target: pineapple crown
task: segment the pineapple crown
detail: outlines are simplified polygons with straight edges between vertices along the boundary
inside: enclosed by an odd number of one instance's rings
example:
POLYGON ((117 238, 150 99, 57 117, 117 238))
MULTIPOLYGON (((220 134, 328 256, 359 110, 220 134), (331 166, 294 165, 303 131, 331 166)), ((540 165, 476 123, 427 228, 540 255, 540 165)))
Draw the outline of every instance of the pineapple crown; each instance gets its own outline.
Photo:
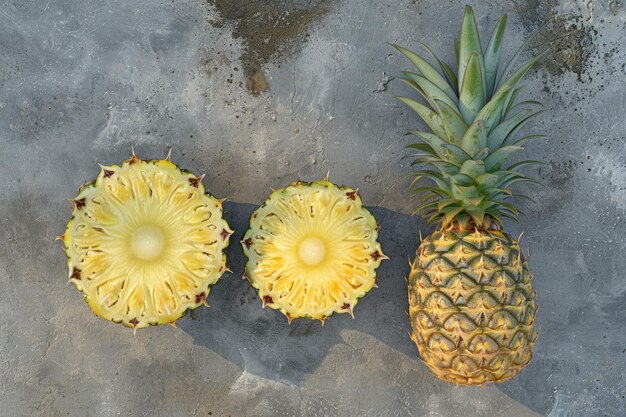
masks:
POLYGON ((519 210, 509 200, 513 197, 530 199, 526 196, 513 193, 509 186, 519 182, 538 182, 516 171, 519 167, 540 162, 527 160, 506 166, 511 155, 522 149, 522 144, 532 138, 545 137, 545 135, 529 135, 516 139, 516 132, 541 111, 534 110, 541 104, 533 100, 515 103, 521 89, 516 86, 521 78, 544 54, 537 55, 512 73, 517 60, 538 32, 530 36, 501 70, 499 65, 500 51, 507 20, 506 14, 499 19, 486 48, 483 52, 472 7, 467 6, 464 13, 460 37, 455 43, 458 70, 456 74, 448 64, 441 60, 426 45, 421 44, 441 69, 441 73, 416 53, 397 45, 392 45, 417 67, 418 72, 402 72, 401 80, 415 89, 427 102, 428 106, 408 97, 396 96, 416 112, 433 132, 411 131, 407 133, 417 136, 421 141, 407 146, 418 152, 414 164, 429 164, 437 170, 426 169, 413 172, 412 194, 426 193, 414 214, 420 213, 429 223, 440 222, 444 228, 456 222, 460 227, 500 228, 504 217, 517 221, 519 210), (415 187, 415 183, 422 178, 431 179, 436 185, 415 187))

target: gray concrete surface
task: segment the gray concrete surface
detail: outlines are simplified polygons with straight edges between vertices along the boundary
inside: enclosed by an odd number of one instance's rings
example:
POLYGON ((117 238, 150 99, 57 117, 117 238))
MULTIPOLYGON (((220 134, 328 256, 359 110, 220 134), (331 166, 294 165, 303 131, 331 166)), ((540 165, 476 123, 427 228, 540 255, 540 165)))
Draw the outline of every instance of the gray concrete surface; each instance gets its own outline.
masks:
POLYGON ((508 53, 539 25, 549 25, 535 47, 552 46, 552 53, 526 79, 526 95, 543 101, 547 111, 529 128, 549 133, 552 138, 528 145, 526 156, 549 161, 545 167, 530 172, 545 181, 546 189, 528 188, 536 204, 523 204, 522 224, 507 224, 513 235, 525 231, 523 241, 530 252, 539 302, 539 338, 532 363, 519 377, 502 385, 468 389, 445 384, 428 374, 407 334, 405 280, 407 261, 417 246, 420 220, 409 216, 414 204, 401 177, 410 171, 402 148, 410 140, 401 133, 421 123, 388 94, 404 88, 385 79, 409 65, 384 43, 388 40, 416 48, 421 39, 450 61, 464 3, 459 1, 360 0, 276 1, 20 0, 0 3, 0 410, 0 416, 518 416, 626 416, 626 238, 626 73, 626 11, 620 1, 532 0, 473 2, 480 27, 491 29, 500 13, 509 12, 508 53), (66 201, 81 183, 97 175, 98 163, 115 164, 127 157, 132 145, 143 158, 162 157, 168 144, 174 147, 174 162, 206 176, 205 183, 214 195, 227 198, 226 215, 240 238, 252 210, 270 190, 300 178, 311 181, 331 170, 331 180, 357 187, 379 220, 384 251, 393 258, 381 267, 379 287, 362 300, 355 311, 356 319, 333 317, 324 326, 301 319, 288 327, 285 318, 261 305, 250 286, 240 279, 243 261, 237 244, 228 253, 233 274, 226 274, 210 294, 211 309, 203 308, 179 321, 178 329, 166 326, 134 332, 95 317, 74 288, 67 285, 63 247, 52 239, 63 230, 71 212, 66 201))

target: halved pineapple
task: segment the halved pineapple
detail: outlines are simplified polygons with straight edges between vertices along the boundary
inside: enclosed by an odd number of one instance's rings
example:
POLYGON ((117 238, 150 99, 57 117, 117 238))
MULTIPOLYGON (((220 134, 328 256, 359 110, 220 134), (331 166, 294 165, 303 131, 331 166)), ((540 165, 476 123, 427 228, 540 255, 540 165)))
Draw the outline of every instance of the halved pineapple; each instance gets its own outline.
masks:
POLYGON ((385 257, 377 240, 378 228, 376 220, 362 205, 361 200, 356 191, 346 187, 339 187, 325 180, 311 183, 296 182, 285 188, 274 191, 270 196, 252 215, 249 228, 242 242, 244 251, 248 259, 246 266, 246 276, 259 293, 263 305, 279 310, 288 317, 289 323, 293 318, 306 317, 323 320, 335 312, 351 314, 360 297, 364 296, 376 283, 376 269, 385 257))
POLYGON ((228 246, 231 230, 222 216, 221 201, 206 193, 199 177, 183 171, 170 161, 169 154, 164 160, 142 161, 134 155, 120 166, 103 167, 96 180, 82 187, 73 202, 73 215, 62 238, 65 243, 70 279, 83 294, 89 305, 98 316, 136 328, 174 322, 188 311, 204 303, 209 293, 209 286, 217 281, 226 269, 224 248, 228 246))

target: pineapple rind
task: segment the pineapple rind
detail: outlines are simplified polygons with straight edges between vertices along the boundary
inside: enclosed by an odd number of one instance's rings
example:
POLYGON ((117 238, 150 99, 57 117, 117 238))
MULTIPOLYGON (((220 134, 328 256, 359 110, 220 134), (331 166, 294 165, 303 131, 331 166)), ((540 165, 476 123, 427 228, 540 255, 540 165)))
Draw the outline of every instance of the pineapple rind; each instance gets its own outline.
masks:
POLYGON ((412 336, 425 363, 435 375, 446 381, 462 385, 480 385, 492 382, 503 382, 517 375, 531 360, 533 346, 537 336, 534 327, 536 309, 535 296, 531 286, 532 276, 517 241, 507 234, 499 231, 458 231, 453 228, 440 230, 425 238, 418 249, 408 281, 409 311, 413 332, 412 336))
POLYGON ((362 202, 356 191, 347 187, 339 187, 327 180, 308 183, 298 181, 285 188, 273 191, 266 201, 252 214, 249 229, 241 242, 247 259, 245 276, 257 290, 264 305, 277 310, 287 316, 288 320, 304 317, 323 320, 335 313, 352 313, 359 299, 376 285, 376 270, 385 256, 378 241, 378 225, 372 214, 362 206, 362 202), (327 239, 328 256, 319 269, 310 270, 298 263, 292 252, 296 241, 305 238, 310 234, 327 239), (311 214, 327 215, 323 221, 311 214), (311 204, 309 208, 299 204, 311 204), (333 225, 333 230, 328 229, 329 225, 333 225))
MULTIPOLYGON (((221 201, 206 193, 200 178, 179 168, 168 160, 142 161, 134 155, 120 166, 103 167, 95 180, 80 187, 78 194, 75 198, 73 212, 63 237, 68 262, 69 280, 74 283, 96 315, 128 327, 138 328, 174 322, 191 310, 205 303, 211 287, 227 269, 224 250, 228 245, 232 231, 222 216, 221 201), (138 173, 145 176, 132 184, 130 193, 125 193, 126 202, 135 202, 134 215, 138 214, 142 207, 156 207, 156 212, 178 208, 182 210, 178 219, 176 215, 169 215, 170 225, 162 225, 171 229, 189 227, 190 224, 176 224, 186 216, 191 216, 185 200, 197 203, 191 210, 206 210, 207 218, 199 221, 204 227, 198 228, 196 238, 204 232, 204 239, 177 239, 169 243, 174 248, 182 242, 190 247, 189 251, 178 258, 192 263, 192 257, 200 253, 212 260, 195 264, 201 268, 181 274, 179 265, 177 278, 181 282, 187 278, 195 284, 183 294, 178 293, 178 288, 165 276, 167 272, 175 273, 176 267, 169 269, 167 264, 155 274, 135 274, 119 271, 121 260, 109 259, 106 271, 99 270, 97 261, 93 261, 94 253, 107 254, 107 249, 92 250, 100 243, 81 249, 75 244, 86 236, 75 229, 94 231, 94 227, 106 230, 124 221, 125 214, 131 217, 123 203, 118 205, 115 214, 100 210, 107 222, 99 224, 100 219, 93 215, 103 203, 107 206, 112 203, 106 199, 114 192, 103 191, 107 187, 120 186, 120 176, 128 180, 128 175, 138 173), (123 305, 130 298, 136 299, 135 307, 124 312, 105 305, 96 284, 102 272, 110 272, 118 266, 117 278, 125 283, 121 288, 135 288, 134 294, 121 301, 123 305), (164 308, 154 311, 158 303, 155 291, 159 284, 165 285, 166 279, 170 287, 169 297, 161 292, 161 301, 175 304, 174 308, 164 308), (169 178, 172 184, 147 184, 146 177, 152 175, 169 178), (164 202, 158 191, 170 190, 169 200, 164 202), (155 285, 149 289, 146 280, 155 285), (90 271, 88 277, 80 271, 90 271), (210 242, 205 238, 213 235, 210 242), (210 233, 200 229, 211 229, 210 233), (203 274, 197 272, 204 268, 203 274)), ((121 290, 116 294, 121 297, 121 290)))

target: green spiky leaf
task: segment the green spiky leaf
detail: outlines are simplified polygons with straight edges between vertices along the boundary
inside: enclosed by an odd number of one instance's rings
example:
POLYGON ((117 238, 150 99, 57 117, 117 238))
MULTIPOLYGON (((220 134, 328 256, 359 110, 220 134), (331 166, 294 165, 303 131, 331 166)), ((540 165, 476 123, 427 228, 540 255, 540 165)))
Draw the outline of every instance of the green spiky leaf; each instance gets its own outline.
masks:
POLYGON ((456 108, 451 107, 444 102, 435 100, 439 115, 443 123, 444 129, 447 134, 447 141, 452 144, 457 145, 461 145, 461 139, 468 127, 456 108))
POLYGON ((450 192, 442 188, 438 187, 417 187, 410 190, 413 195, 421 193, 425 191, 430 191, 435 193, 443 197, 444 196, 449 196, 450 192))
POLYGON ((521 91, 522 89, 520 87, 509 90, 507 98, 506 98, 504 103, 503 108, 502 118, 505 118, 514 104, 517 97, 521 91))
POLYGON ((500 147, 519 124, 532 117, 532 110, 526 110, 520 112, 496 126, 488 135, 488 147, 491 149, 496 149, 500 147))
POLYGON ((517 60, 523 52, 531 43, 540 31, 541 30, 537 30, 522 44, 511 58, 503 70, 498 78, 497 84, 500 88, 506 80, 507 75, 511 71, 515 64, 517 60))
POLYGON ((456 204, 460 201, 459 200, 452 198, 441 198, 443 199, 439 200, 437 208, 440 211, 444 209, 444 208, 454 204, 456 204))
POLYGON ((490 39, 488 46, 484 53, 485 80, 486 86, 486 96, 491 97, 494 91, 500 58, 500 50, 507 22, 507 15, 503 15, 498 21, 490 39))
POLYGON ((440 160, 440 156, 429 144, 421 143, 416 143, 414 144, 410 144, 406 146, 408 148, 415 149, 425 153, 436 157, 440 160))
POLYGON ((461 165, 465 161, 472 158, 463 149, 455 145, 449 143, 442 139, 438 136, 431 133, 420 131, 412 131, 412 133, 416 135, 428 143, 439 155, 448 159, 452 163, 461 165))
POLYGON ((475 223, 475 224, 480 225, 482 226, 484 222, 485 210, 478 207, 473 207, 469 206, 471 207, 466 207, 466 211, 472 218, 475 223))
POLYGON ((439 115, 435 111, 420 103, 410 98, 401 96, 396 96, 396 98, 400 100, 406 104, 418 114, 436 135, 442 137, 446 137, 446 131, 442 121, 439 115))
POLYGON ((511 165, 507 168, 507 171, 513 171, 523 166, 532 165, 545 165, 546 163, 542 161, 532 160, 524 160, 511 165))
POLYGON ((406 97, 397 97, 417 112, 433 132, 412 131, 421 141, 408 147, 419 152, 415 163, 429 164, 436 170, 426 169, 415 171, 411 187, 422 179, 430 179, 436 185, 413 188, 421 205, 417 210, 431 223, 438 220, 443 226, 453 222, 459 227, 489 227, 493 222, 500 224, 504 218, 516 219, 520 212, 513 202, 516 197, 510 187, 519 182, 539 183, 516 171, 521 167, 534 164, 539 161, 523 161, 511 164, 507 162, 514 153, 522 149, 520 145, 529 140, 543 135, 530 134, 517 139, 516 134, 537 114, 536 107, 539 103, 533 100, 516 102, 521 91, 517 84, 543 55, 535 56, 515 70, 516 62, 531 41, 524 42, 502 70, 499 64, 507 18, 503 16, 496 24, 483 54, 474 14, 468 5, 463 16, 460 40, 454 42, 458 69, 456 76, 450 66, 438 58, 429 47, 422 45, 437 65, 432 66, 417 54, 401 47, 395 47, 413 62, 420 71, 403 73, 402 80, 411 86, 425 100, 424 104, 406 97))
POLYGON ((442 210, 443 216, 443 222, 441 222, 445 225, 453 222, 460 213, 465 210, 465 207, 461 206, 462 207, 447 207, 442 210))
POLYGON ((433 58, 438 64, 448 83, 458 95, 458 80, 456 75, 450 66, 444 61, 440 60, 430 48, 426 44, 419 42, 422 46, 433 58))
POLYGON ((473 180, 480 176, 484 174, 486 170, 484 162, 480 160, 469 160, 464 162, 460 169, 460 173, 468 176, 473 180))
POLYGON ((487 131, 484 122, 478 118, 469 128, 463 137, 462 142, 462 146, 463 150, 477 159, 476 156, 480 151, 488 146, 488 140, 487 131))
POLYGON ((427 62, 417 54, 407 49, 395 44, 390 44, 404 55, 415 65, 425 78, 426 78, 445 92, 452 99, 456 99, 456 94, 448 84, 443 76, 442 76, 427 62))
POLYGON ((426 96, 427 99, 434 105, 434 100, 436 99, 445 103, 451 107, 456 107, 459 100, 454 100, 447 95, 444 91, 426 78, 414 73, 408 72, 402 72, 406 77, 416 83, 420 88, 426 96))
POLYGON ((490 173, 485 173, 481 175, 480 175, 475 178, 475 183, 482 187, 483 187, 487 188, 496 186, 498 184, 499 178, 498 176, 490 173))
MULTIPOLYGON (((510 141, 506 141, 505 143, 506 145, 521 146, 527 141, 533 139, 542 138, 546 138, 549 136, 539 134, 536 134, 532 135, 526 135, 512 142, 510 141)), ((516 128, 512 135, 508 136, 510 137, 514 136, 514 134, 519 128, 520 127, 516 127, 516 128)))
POLYGON ((440 173, 435 172, 437 171, 425 170, 420 170, 413 173, 415 174, 416 178, 420 177, 428 178, 435 182, 438 186, 445 189, 446 188, 450 186, 448 182, 444 180, 440 173))
POLYGON ((451 183, 452 185, 465 186, 469 186, 473 185, 474 181, 473 177, 463 173, 459 173, 453 176, 451 176, 451 183))
POLYGON ((464 80, 467 74, 467 69, 472 55, 476 54, 479 61, 476 64, 482 68, 482 59, 483 53, 475 18, 472 8, 468 6, 466 6, 461 27, 461 32, 459 45, 458 72, 458 88, 460 93, 462 94, 464 80))
POLYGON ((472 53, 468 59, 462 83, 459 92, 459 108, 465 122, 469 125, 475 120, 476 116, 485 104, 484 77, 482 66, 482 57, 476 53, 472 53))
POLYGON ((532 68, 543 56, 546 53, 544 52, 531 59, 527 62, 508 78, 500 85, 497 91, 507 91, 515 86, 528 70, 532 68))
POLYGON ((498 149, 485 158, 484 162, 485 168, 488 172, 492 172, 500 169, 502 166, 511 155, 516 152, 524 148, 517 146, 506 146, 498 149))

